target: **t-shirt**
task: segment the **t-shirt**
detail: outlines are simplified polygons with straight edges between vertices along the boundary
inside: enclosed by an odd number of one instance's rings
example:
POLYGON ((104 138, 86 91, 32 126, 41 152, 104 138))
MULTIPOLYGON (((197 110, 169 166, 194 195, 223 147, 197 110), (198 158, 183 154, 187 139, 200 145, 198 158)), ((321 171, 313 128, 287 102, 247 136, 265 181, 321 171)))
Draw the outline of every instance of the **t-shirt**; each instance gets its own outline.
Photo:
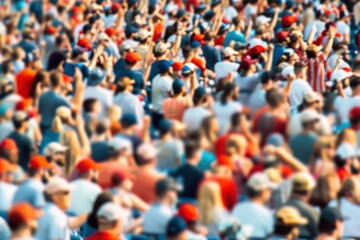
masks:
POLYGON ((273 232, 274 220, 272 212, 266 207, 262 205, 249 201, 245 201, 247 202, 240 203, 236 205, 232 212, 232 216, 240 222, 242 226, 245 226, 252 230, 250 236, 256 238, 265 238, 273 232))
POLYGON ((100 187, 96 184, 95 184, 90 181, 81 179, 77 179, 69 184, 72 186, 71 195, 71 201, 69 210, 77 215, 80 215, 86 213, 90 213, 96 198, 101 192, 102 191, 100 187))
POLYGON ((37 208, 41 208, 45 205, 45 201, 43 191, 44 191, 44 187, 43 183, 37 180, 29 178, 29 179, 25 180, 18 188, 14 195, 13 202, 14 204, 24 202, 30 203, 33 207, 37 208))
POLYGON ((91 158, 97 162, 103 162, 109 158, 109 145, 107 141, 97 141, 91 143, 91 158))
POLYGON ((242 110, 242 106, 240 103, 232 101, 227 103, 223 104, 220 102, 216 102, 213 106, 213 111, 219 124, 220 128, 220 134, 224 133, 229 129, 230 125, 230 120, 233 114, 241 111, 242 110))
POLYGON ((116 235, 112 233, 108 232, 97 232, 92 235, 86 238, 86 240, 97 240, 106 239, 110 239, 114 240, 115 239, 120 240, 119 236, 116 235))
POLYGON ((159 74, 158 66, 159 62, 159 60, 155 61, 151 66, 151 67, 149 75, 149 81, 152 82, 155 77, 159 74))
POLYGON ((20 47, 27 53, 33 53, 36 49, 37 51, 37 48, 36 44, 32 41, 22 40, 18 45, 18 47, 20 47))
POLYGON ((8 212, 11 206, 12 206, 13 198, 18 187, 15 185, 8 183, 4 182, 0 182, 0 211, 3 211, 8 212))
POLYGON ((12 121, 1 121, 0 124, 0 142, 1 142, 9 135, 14 131, 14 127, 12 121))
POLYGON ((264 112, 264 113, 260 115, 257 119, 254 116, 253 131, 256 132, 260 132, 261 134, 261 146, 263 146, 266 142, 268 136, 274 133, 278 133, 285 137, 286 135, 286 128, 287 120, 286 118, 282 118, 273 114, 268 112, 264 112))
POLYGON ((107 110, 113 103, 113 92, 105 88, 98 86, 87 86, 84 92, 84 97, 83 95, 84 101, 88 99, 94 98, 98 100, 102 105, 103 108, 102 109, 104 114, 105 114, 107 110))
POLYGON ((360 96, 355 96, 353 97, 344 98, 340 97, 337 97, 334 102, 334 108, 336 111, 341 123, 348 122, 349 122, 349 113, 352 108, 356 106, 360 106, 360 96))
POLYGON ((166 232, 166 227, 169 221, 172 217, 174 215, 174 211, 168 206, 160 204, 154 203, 150 208, 144 215, 143 218, 143 231, 144 233, 157 234, 165 234, 166 232))
POLYGON ((118 161, 108 161, 101 163, 101 168, 99 171, 98 181, 97 183, 101 188, 105 189, 110 188, 112 184, 111 180, 113 173, 120 171, 126 172, 130 172, 129 166, 128 166, 127 162, 123 161, 125 159, 122 159, 118 161))
POLYGON ((16 131, 14 131, 7 137, 14 140, 19 150, 19 164, 23 169, 27 169, 29 160, 31 155, 31 154, 35 152, 35 146, 34 146, 32 141, 31 140, 26 134, 22 134, 16 131))
POLYGON ((167 76, 162 76, 159 74, 153 79, 152 86, 152 90, 151 94, 152 98, 153 110, 156 112, 161 113, 163 112, 162 107, 163 101, 169 97, 169 92, 171 92, 173 79, 171 77, 167 76))
POLYGON ((230 46, 229 45, 231 41, 237 42, 246 43, 246 40, 244 35, 240 32, 233 30, 235 31, 232 31, 228 32, 224 40, 224 47, 230 46))
POLYGON ((232 62, 224 61, 220 62, 217 62, 214 67, 216 76, 217 81, 218 80, 229 75, 230 73, 235 74, 236 74, 237 71, 240 65, 240 64, 232 62))
POLYGON ((179 98, 168 98, 164 100, 162 108, 163 109, 164 117, 170 120, 176 120, 181 122, 183 118, 184 113, 191 105, 192 107, 192 101, 189 95, 187 95, 187 96, 179 98))
POLYGON ((281 57, 285 51, 286 48, 283 46, 276 43, 274 45, 273 58, 272 65, 272 69, 274 69, 278 62, 281 58, 281 57))
POLYGON ((316 136, 312 134, 299 134, 290 138, 289 143, 289 147, 291 148, 293 155, 303 163, 306 165, 308 164, 310 160, 314 150, 314 146, 316 141, 316 136))
POLYGON ((120 70, 125 68, 125 60, 122 58, 121 58, 117 60, 113 67, 113 72, 115 73, 119 71, 120 71, 120 70))
POLYGON ((54 92, 50 90, 46 92, 45 92, 40 96, 38 109, 41 116, 41 120, 40 124, 47 127, 50 127, 54 118, 56 115, 56 111, 58 107, 64 106, 70 108, 71 104, 63 97, 57 93, 54 92))
POLYGON ((257 86, 260 82, 260 77, 262 73, 262 71, 260 71, 248 76, 242 76, 239 74, 235 77, 234 81, 240 89, 240 101, 242 104, 247 106, 251 95, 256 88, 257 86))
POLYGON ((178 196, 184 198, 196 199, 197 197, 197 193, 198 187, 200 183, 203 179, 205 175, 203 171, 196 166, 186 163, 185 164, 177 168, 174 172, 170 173, 170 176, 175 179, 175 181, 182 185, 183 189, 179 194, 178 196))
POLYGON ((143 118, 145 114, 143 106, 140 101, 139 98, 131 93, 127 92, 122 92, 117 94, 114 98, 114 104, 120 107, 123 115, 126 114, 133 114, 136 116, 137 120, 138 123, 142 123, 143 118))
POLYGON ((121 77, 127 77, 135 81, 133 85, 133 94, 140 94, 142 89, 144 89, 144 84, 143 73, 140 71, 127 68, 120 68, 119 70, 115 72, 116 76, 115 79, 115 83, 117 83, 121 77))
POLYGON ((184 152, 184 147, 182 141, 174 139, 169 141, 164 142, 160 140, 156 141, 154 145, 157 150, 158 150, 157 159, 157 168, 162 171, 174 170, 177 167, 184 152))
POLYGON ((266 92, 265 90, 259 87, 251 94, 248 104, 249 109, 250 108, 252 113, 253 113, 257 110, 262 108, 266 106, 267 103, 265 98, 266 92))
POLYGON ((206 68, 212 71, 214 71, 215 64, 221 61, 221 57, 220 50, 217 48, 206 44, 202 46, 202 49, 203 55, 206 61, 206 68))
POLYGON ((289 98, 290 106, 296 106, 300 105, 303 101, 303 97, 305 93, 308 93, 314 91, 306 80, 298 79, 297 79, 293 81, 290 89, 289 98))
POLYGON ((28 99, 26 98, 31 98, 31 91, 33 88, 34 83, 35 79, 36 71, 35 71, 30 68, 25 68, 25 69, 21 71, 16 75, 16 79, 17 93, 22 97, 28 99))
POLYGON ((211 115, 211 114, 207 109, 202 106, 198 106, 187 109, 186 111, 185 111, 183 119, 183 123, 186 124, 188 132, 189 131, 194 131, 199 129, 201 125, 203 120, 207 117, 211 115))
POLYGON ((348 24, 343 21, 337 21, 336 24, 337 32, 341 34, 341 35, 350 34, 350 28, 349 24, 348 24))
MULTIPOLYGON (((90 70, 84 63, 78 62, 66 62, 64 65, 64 75, 65 73, 68 77, 69 76, 73 77, 75 73, 75 69, 78 68, 80 71, 83 77, 83 80, 87 79, 87 78, 90 74, 90 70)), ((72 83, 75 84, 75 83, 76 82, 72 83)))

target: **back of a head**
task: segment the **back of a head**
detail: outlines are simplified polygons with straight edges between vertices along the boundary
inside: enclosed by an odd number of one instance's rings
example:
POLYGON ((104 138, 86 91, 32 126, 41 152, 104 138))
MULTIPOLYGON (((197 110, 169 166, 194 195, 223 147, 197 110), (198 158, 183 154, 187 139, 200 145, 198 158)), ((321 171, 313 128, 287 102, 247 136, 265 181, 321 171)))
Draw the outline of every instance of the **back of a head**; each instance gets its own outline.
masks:
POLYGON ((273 108, 277 107, 286 101, 284 95, 277 90, 275 89, 271 89, 266 92, 266 96, 265 96, 267 104, 271 107, 273 108))
POLYGON ((50 74, 50 79, 51 87, 54 88, 59 87, 62 81, 61 76, 61 74, 57 71, 52 71, 50 74))
POLYGON ((192 159, 195 155, 201 148, 200 143, 197 141, 191 140, 187 140, 185 143, 185 153, 186 159, 192 159))

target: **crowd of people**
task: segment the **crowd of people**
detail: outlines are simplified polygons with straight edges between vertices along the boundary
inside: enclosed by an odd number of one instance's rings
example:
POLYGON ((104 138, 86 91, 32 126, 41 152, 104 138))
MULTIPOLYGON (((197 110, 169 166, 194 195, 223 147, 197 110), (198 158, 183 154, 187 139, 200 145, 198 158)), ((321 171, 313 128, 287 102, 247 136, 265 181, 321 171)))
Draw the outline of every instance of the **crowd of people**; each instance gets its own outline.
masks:
POLYGON ((360 54, 360 0, 64 0, 1 0, 0 5, 0 240, 123 240, 173 240, 314 239, 319 240, 360 239, 360 54))

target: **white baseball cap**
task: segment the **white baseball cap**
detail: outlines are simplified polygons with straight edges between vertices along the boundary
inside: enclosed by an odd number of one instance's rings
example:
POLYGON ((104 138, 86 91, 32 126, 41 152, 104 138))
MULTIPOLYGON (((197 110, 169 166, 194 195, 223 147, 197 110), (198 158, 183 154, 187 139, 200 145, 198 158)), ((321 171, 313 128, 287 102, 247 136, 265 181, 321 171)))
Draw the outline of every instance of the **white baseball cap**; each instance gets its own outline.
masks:
POLYGON ((126 215, 125 213, 120 206, 114 203, 110 202, 103 204, 99 209, 96 214, 97 217, 100 222, 111 222, 119 220, 126 220, 126 215))
POLYGON ((268 48, 268 44, 264 41, 258 38, 251 38, 253 39, 249 40, 248 44, 248 48, 250 49, 256 46, 261 46, 266 49, 268 48))
POLYGON ((138 38, 141 40, 143 40, 151 36, 151 32, 145 29, 140 29, 138 33, 138 38))
POLYGON ((247 187, 248 187, 256 191, 260 191, 266 189, 272 189, 276 187, 276 184, 270 181, 270 180, 266 174, 264 173, 254 173, 250 178, 247 183, 247 187))
POLYGON ((223 53, 222 51, 223 56, 228 57, 234 55, 238 55, 239 53, 232 48, 230 47, 226 47, 223 51, 223 53))
POLYGON ((137 150, 137 155, 142 158, 142 159, 147 160, 153 159, 157 157, 158 151, 152 144, 146 143, 144 143, 140 145, 137 150))
POLYGON ((108 35, 104 32, 101 32, 98 36, 98 38, 96 38, 100 41, 102 40, 109 41, 110 41, 110 39, 108 35))
POLYGON ((359 156, 359 152, 357 151, 355 147, 350 144, 346 143, 342 143, 336 150, 336 156, 337 154, 340 158, 345 160, 346 159, 359 156))
POLYGON ((287 79, 290 75, 294 74, 294 66, 292 65, 288 65, 286 66, 282 69, 281 74, 283 77, 287 79))
POLYGON ((330 81, 326 82, 326 85, 329 87, 331 87, 335 85, 336 83, 341 81, 352 76, 353 74, 352 72, 348 72, 344 70, 340 69, 336 69, 338 70, 333 71, 331 75, 330 81))
POLYGON ((64 146, 57 142, 52 142, 46 146, 44 150, 44 156, 50 156, 56 153, 61 152, 65 152, 68 148, 64 146))
POLYGON ((271 21, 271 18, 269 18, 263 15, 259 15, 256 19, 255 24, 257 26, 267 23, 271 21))
POLYGON ((70 191, 72 190, 72 186, 64 179, 59 177, 54 177, 53 179, 52 177, 48 183, 45 188, 45 192, 49 194, 53 194, 62 191, 70 191))
POLYGON ((132 145, 130 141, 129 140, 122 137, 113 137, 108 143, 109 147, 117 151, 124 149, 129 153, 132 153, 132 145))
POLYGON ((313 91, 311 91, 304 93, 303 98, 303 100, 307 103, 312 103, 316 101, 320 101, 322 100, 319 94, 313 91))
POLYGON ((312 109, 308 109, 304 110, 300 115, 300 118, 302 123, 308 123, 313 121, 321 119, 320 118, 319 113, 316 111, 312 109))
POLYGON ((71 116, 71 112, 70 108, 64 106, 60 106, 62 107, 57 108, 56 113, 56 115, 62 118, 70 118, 71 116))

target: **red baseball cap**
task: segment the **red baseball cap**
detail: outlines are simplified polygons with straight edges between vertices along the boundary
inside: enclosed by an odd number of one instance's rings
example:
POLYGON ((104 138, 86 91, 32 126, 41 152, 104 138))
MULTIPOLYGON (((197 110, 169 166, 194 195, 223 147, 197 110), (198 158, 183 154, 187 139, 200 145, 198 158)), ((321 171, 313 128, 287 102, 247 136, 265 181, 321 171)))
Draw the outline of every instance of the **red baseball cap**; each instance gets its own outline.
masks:
POLYGON ((67 84, 70 83, 72 83, 74 79, 71 77, 65 74, 62 74, 63 82, 67 84))
POLYGON ((45 33, 48 34, 52 35, 57 33, 58 32, 57 28, 56 28, 52 26, 47 26, 45 29, 45 33))
POLYGON ((32 99, 23 99, 19 101, 18 101, 15 106, 15 110, 18 111, 22 111, 26 110, 30 107, 32 103, 32 99))
POLYGON ((140 60, 141 60, 141 56, 136 52, 129 52, 125 57, 125 61, 131 64, 135 63, 140 60))
POLYGON ((174 62, 172 66, 174 71, 181 71, 183 67, 183 63, 179 62, 174 62))
POLYGON ((192 63, 198 67, 202 72, 206 70, 206 64, 203 59, 194 57, 193 59, 192 57, 191 63, 192 63))
POLYGON ((117 11, 121 8, 121 4, 117 2, 113 2, 111 6, 111 10, 114 14, 114 12, 119 12, 117 11))
POLYGON ((196 34, 194 35, 192 40, 195 41, 201 42, 199 43, 202 44, 204 43, 203 39, 204 41, 205 35, 203 34, 196 34))
POLYGON ((98 170, 102 167, 93 160, 89 158, 81 160, 76 166, 76 169, 78 173, 83 173, 87 172, 91 170, 98 170))
POLYGON ((30 161, 29 160, 28 168, 31 169, 38 169, 47 168, 51 168, 51 164, 49 164, 46 158, 40 155, 35 155, 37 156, 32 157, 30 161))
POLYGON ((115 186, 122 183, 124 180, 128 179, 133 180, 134 178, 134 176, 128 172, 124 171, 117 171, 113 173, 111 179, 112 184, 115 186))
POLYGON ((179 207, 177 215, 182 218, 186 222, 196 222, 198 219, 199 215, 198 210, 195 205, 187 203, 184 203, 179 207))
POLYGON ((8 213, 8 219, 9 223, 14 223, 18 224, 20 223, 24 224, 29 222, 30 221, 35 220, 42 216, 42 211, 34 208, 28 203, 19 203, 14 205, 10 208, 10 209, 8 213))
POLYGON ((0 145, 0 149, 4 149, 9 150, 19 151, 15 141, 14 140, 10 138, 7 138, 3 140, 0 145))
POLYGON ((78 46, 84 48, 88 50, 91 50, 92 48, 92 44, 88 39, 82 38, 78 40, 77 45, 78 46))
POLYGON ((294 15, 295 16, 293 16, 287 15, 289 16, 284 16, 281 21, 282 25, 283 28, 287 28, 291 26, 293 24, 297 22, 298 18, 298 17, 294 15))
POLYGON ((3 159, 0 158, 0 174, 6 172, 11 172, 16 170, 14 169, 16 169, 14 165, 10 164, 7 160, 3 159))
POLYGON ((360 120, 360 106, 356 106, 358 107, 354 107, 350 110, 349 117, 350 115, 350 119, 355 120, 360 120))
POLYGON ((254 59, 255 60, 251 59, 252 58, 248 55, 246 55, 242 58, 242 62, 241 60, 239 70, 248 70, 251 66, 252 65, 256 63, 258 61, 254 59))
POLYGON ((259 56, 260 54, 266 50, 263 46, 257 45, 249 49, 247 54, 254 58, 259 56))
POLYGON ((115 34, 117 34, 121 32, 119 31, 114 28, 110 27, 105 29, 105 33, 110 37, 114 35, 115 34))
POLYGON ((235 169, 235 166, 233 161, 232 158, 226 155, 221 155, 217 157, 217 163, 218 165, 227 167, 231 169, 235 169))
POLYGON ((281 31, 277 32, 275 37, 277 42, 281 42, 285 41, 288 37, 290 33, 291 32, 285 31, 281 31))

